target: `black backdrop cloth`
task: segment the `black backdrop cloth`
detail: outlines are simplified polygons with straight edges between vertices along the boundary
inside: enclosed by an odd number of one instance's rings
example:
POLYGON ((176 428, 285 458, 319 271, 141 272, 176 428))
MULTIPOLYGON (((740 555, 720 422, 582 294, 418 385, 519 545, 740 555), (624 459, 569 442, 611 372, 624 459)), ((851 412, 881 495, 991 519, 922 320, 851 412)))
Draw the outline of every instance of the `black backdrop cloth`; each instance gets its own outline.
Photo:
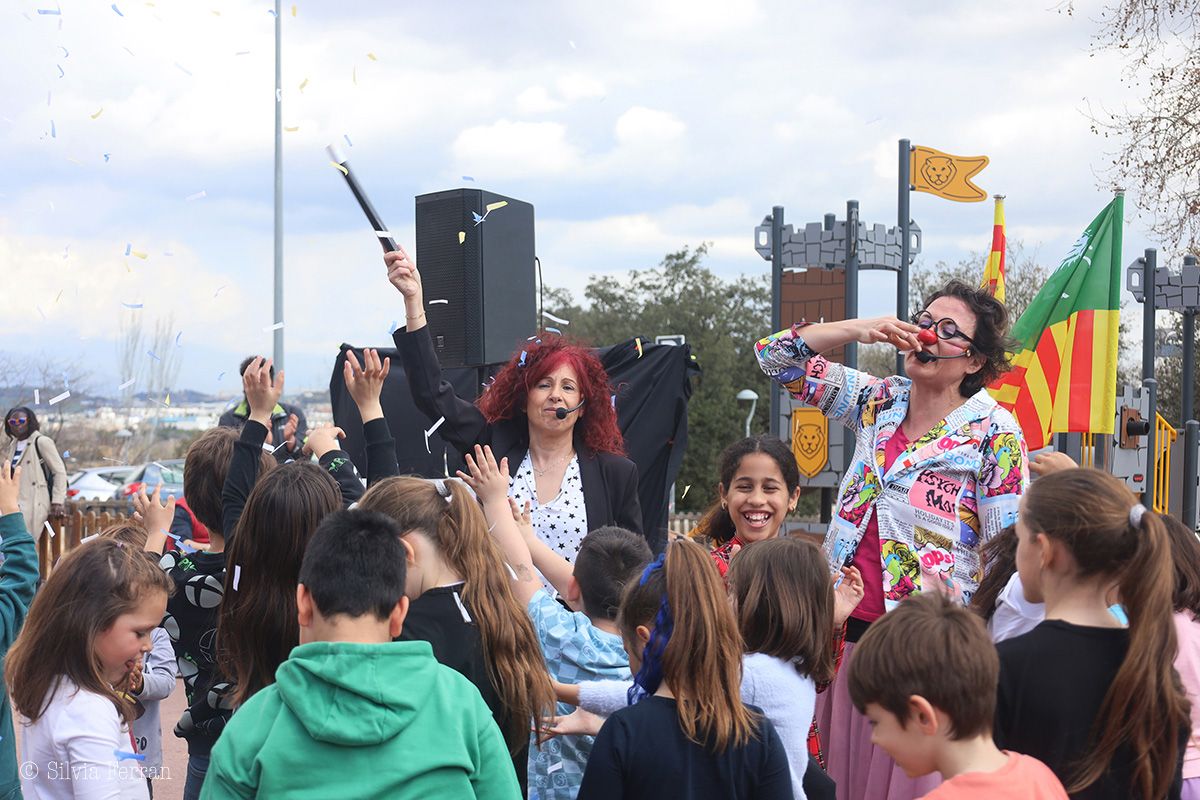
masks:
MULTIPOLYGON (((687 443, 687 406, 692 390, 691 377, 701 371, 688 346, 648 344, 644 336, 640 358, 635 340, 594 350, 608 374, 628 457, 637 465, 644 534, 657 553, 665 546, 670 490, 678 474, 687 443)), ((393 365, 383 388, 381 402, 396 448, 401 474, 441 478, 463 466, 461 456, 434 432, 427 453, 424 433, 433 423, 415 408, 396 349, 379 347, 380 358, 390 357, 393 365)), ((362 348, 342 344, 329 383, 334 422, 347 433, 343 446, 360 470, 365 474, 364 443, 361 419, 342 378, 346 351, 351 349, 362 363, 362 348)), ((503 365, 481 368, 468 367, 443 369, 442 374, 461 398, 476 400, 485 381, 503 365)))

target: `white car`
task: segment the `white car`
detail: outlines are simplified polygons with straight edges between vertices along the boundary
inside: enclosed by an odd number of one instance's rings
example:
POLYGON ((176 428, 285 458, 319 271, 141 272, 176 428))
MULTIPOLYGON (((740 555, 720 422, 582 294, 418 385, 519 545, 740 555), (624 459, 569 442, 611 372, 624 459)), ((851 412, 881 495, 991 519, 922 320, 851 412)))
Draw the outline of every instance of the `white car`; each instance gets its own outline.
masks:
POLYGON ((114 491, 124 485, 127 479, 134 471, 136 467, 126 466, 112 466, 91 468, 71 475, 68 479, 67 499, 75 501, 103 501, 112 499, 114 491))

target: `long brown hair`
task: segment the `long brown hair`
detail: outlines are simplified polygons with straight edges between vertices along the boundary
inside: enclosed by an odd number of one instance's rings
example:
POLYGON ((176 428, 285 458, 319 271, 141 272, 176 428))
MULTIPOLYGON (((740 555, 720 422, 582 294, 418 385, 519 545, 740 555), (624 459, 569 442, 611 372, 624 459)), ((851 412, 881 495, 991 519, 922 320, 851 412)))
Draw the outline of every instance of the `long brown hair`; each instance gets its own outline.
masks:
POLYGON ((108 698, 127 723, 134 721, 133 707, 108 682, 96 653, 96 638, 111 627, 121 615, 132 612, 149 593, 158 592, 170 596, 174 585, 151 555, 111 538, 100 537, 76 548, 59 562, 32 602, 22 630, 5 658, 5 677, 12 702, 20 713, 34 723, 44 714, 59 680, 65 678, 81 689, 108 698))
POLYGON ((627 643, 638 643, 637 626, 653 628, 642 655, 642 666, 635 678, 635 690, 652 695, 663 681, 675 697, 680 725, 687 738, 717 753, 745 745, 755 730, 756 719, 740 700, 742 641, 722 581, 703 547, 683 538, 670 543, 665 553, 645 568, 640 580, 630 582, 623 598, 617 622, 627 643))
POLYGON ((1174 585, 1173 606, 1176 612, 1188 611, 1194 621, 1200 621, 1200 540, 1195 532, 1173 517, 1163 515, 1161 518, 1171 546, 1173 567, 1175 579, 1174 585))
POLYGON ((1014 525, 1008 525, 985 543, 980 550, 980 560, 983 566, 983 577, 976 592, 972 595, 968 605, 969 610, 976 612, 986 623, 994 616, 996 609, 996 602, 1016 570, 1016 560, 1017 538, 1014 525))
POLYGON ((834 674, 834 659, 831 647, 834 599, 828 564, 820 549, 811 543, 785 536, 753 543, 743 548, 731 562, 727 578, 730 591, 736 602, 736 617, 746 653, 760 653, 789 661, 798 672, 818 682, 831 681, 834 674))
POLYGON ((1172 664, 1178 648, 1172 618, 1174 583, 1171 548, 1161 516, 1137 507, 1137 500, 1119 479, 1094 469, 1081 468, 1049 474, 1032 483, 1023 500, 1022 519, 1032 533, 1042 533, 1066 546, 1076 563, 1079 578, 1116 579, 1121 604, 1129 618, 1129 647, 1091 727, 1089 752, 1081 759, 1066 789, 1070 793, 1078 792, 1097 781, 1106 771, 1117 749, 1126 745, 1133 754, 1131 794, 1149 800, 1166 796, 1176 771, 1179 757, 1178 730, 1190 725, 1189 704, 1172 664))
POLYGON ((374 484, 359 501, 357 508, 380 512, 394 519, 406 534, 417 532, 428 538, 448 565, 463 579, 462 598, 477 625, 491 681, 507 713, 504 735, 511 752, 515 753, 528 743, 531 723, 554 707, 554 695, 537 637, 527 613, 513 595, 508 578, 509 573, 480 508, 467 490, 454 481, 434 482, 408 477, 391 477, 374 484))
POLYGON ((239 706, 261 689, 275 682, 275 671, 299 642, 296 595, 299 571, 308 542, 322 518, 341 507, 339 487, 326 471, 310 462, 292 462, 262 475, 249 495, 226 552, 226 570, 223 599, 220 606, 217 637, 218 667, 223 677, 233 682, 232 705, 239 706))

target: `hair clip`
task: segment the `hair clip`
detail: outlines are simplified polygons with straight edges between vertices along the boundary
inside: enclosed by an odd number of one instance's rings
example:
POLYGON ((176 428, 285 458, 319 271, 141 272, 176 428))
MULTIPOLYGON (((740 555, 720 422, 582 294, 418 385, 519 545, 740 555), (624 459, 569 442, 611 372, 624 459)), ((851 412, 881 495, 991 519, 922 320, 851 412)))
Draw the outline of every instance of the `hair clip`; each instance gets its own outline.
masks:
POLYGON ((1147 510, 1143 504, 1139 503, 1131 507, 1129 514, 1129 520, 1132 527, 1137 528, 1139 527, 1143 516, 1147 510))
POLYGON ((445 499, 449 503, 452 498, 452 492, 447 482, 443 479, 434 479, 433 483, 439 495, 445 499))

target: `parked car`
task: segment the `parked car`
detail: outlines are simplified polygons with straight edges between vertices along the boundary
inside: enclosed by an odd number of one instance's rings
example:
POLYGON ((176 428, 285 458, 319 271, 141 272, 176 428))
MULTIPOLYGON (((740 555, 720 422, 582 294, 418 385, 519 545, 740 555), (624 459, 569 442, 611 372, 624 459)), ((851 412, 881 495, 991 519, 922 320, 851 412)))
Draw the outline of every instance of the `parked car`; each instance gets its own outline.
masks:
POLYGON ((67 499, 77 501, 99 501, 112 499, 116 489, 123 486, 134 471, 136 467, 124 466, 108 466, 87 469, 74 473, 68 477, 67 499))
POLYGON ((172 494, 178 499, 184 496, 183 487, 184 459, 167 460, 151 462, 135 468, 133 473, 127 477, 125 482, 113 495, 113 500, 126 500, 132 510, 134 495, 144 487, 148 493, 152 493, 158 485, 162 484, 161 497, 164 499, 172 494))

